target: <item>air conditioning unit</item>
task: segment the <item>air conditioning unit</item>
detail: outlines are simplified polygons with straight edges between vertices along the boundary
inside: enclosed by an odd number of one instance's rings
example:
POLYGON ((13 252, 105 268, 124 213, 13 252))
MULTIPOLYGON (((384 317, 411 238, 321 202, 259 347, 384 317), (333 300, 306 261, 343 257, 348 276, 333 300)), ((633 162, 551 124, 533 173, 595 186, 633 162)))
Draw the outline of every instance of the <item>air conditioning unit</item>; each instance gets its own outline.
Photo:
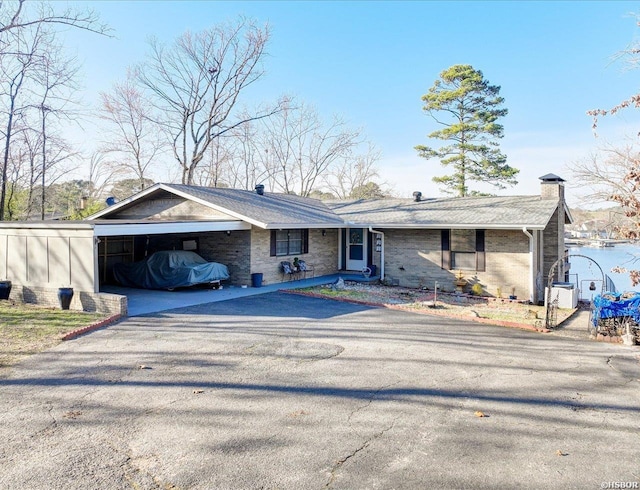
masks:
POLYGON ((545 304, 550 301, 558 300, 558 307, 568 309, 576 308, 578 300, 578 290, 573 283, 561 282, 552 283, 551 292, 549 296, 549 288, 545 288, 545 304))

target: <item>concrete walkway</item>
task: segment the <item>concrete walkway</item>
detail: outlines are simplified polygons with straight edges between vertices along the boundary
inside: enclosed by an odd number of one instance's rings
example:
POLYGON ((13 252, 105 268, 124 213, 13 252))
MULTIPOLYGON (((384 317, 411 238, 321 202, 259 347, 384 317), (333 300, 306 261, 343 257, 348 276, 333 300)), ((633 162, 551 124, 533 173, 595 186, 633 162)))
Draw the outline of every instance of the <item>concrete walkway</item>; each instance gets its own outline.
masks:
POLYGON ((571 317, 566 320, 559 326, 550 333, 554 335, 581 340, 589 340, 589 327, 590 309, 587 307, 580 307, 571 317))
POLYGON ((353 275, 345 274, 335 274, 311 278, 270 284, 257 288, 252 287, 224 286, 220 289, 182 289, 173 291, 140 289, 115 286, 105 286, 100 291, 127 296, 128 300, 128 316, 140 316, 172 309, 223 301, 279 291, 285 289, 297 289, 335 283, 339 277, 348 278, 353 278, 353 275))

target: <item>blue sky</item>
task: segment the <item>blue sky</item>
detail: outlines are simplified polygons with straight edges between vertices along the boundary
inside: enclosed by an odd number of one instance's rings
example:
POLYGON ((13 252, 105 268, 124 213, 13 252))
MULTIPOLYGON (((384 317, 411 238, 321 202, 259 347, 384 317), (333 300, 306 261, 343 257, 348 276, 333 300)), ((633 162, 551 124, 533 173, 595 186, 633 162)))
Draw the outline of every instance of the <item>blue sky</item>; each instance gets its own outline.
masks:
MULTIPOLYGON (((326 119, 337 112, 353 126, 363 128, 365 134, 383 153, 378 165, 383 177, 400 196, 409 197, 415 189, 429 196, 441 195, 431 178, 448 172, 437 161, 418 158, 413 146, 432 143, 425 136, 435 129, 433 121, 422 112, 421 98, 443 70, 454 64, 469 64, 482 71, 490 83, 501 86, 509 114, 503 121, 506 134, 500 144, 511 165, 520 169, 519 186, 499 192, 503 194, 536 194, 539 190, 538 177, 552 171, 572 183, 565 164, 585 157, 604 141, 616 141, 638 133, 640 118, 633 110, 600 122, 599 138, 594 138, 587 109, 609 107, 639 90, 639 73, 612 61, 614 55, 633 41, 640 33, 631 12, 640 12, 636 2, 541 2, 416 2, 311 2, 251 2, 87 1, 114 30, 115 38, 108 39, 79 32, 68 32, 67 43, 83 64, 85 90, 83 96, 87 104, 97 103, 99 93, 125 77, 126 67, 144 59, 147 38, 152 35, 169 42, 186 30, 196 31, 244 15, 271 26, 272 34, 266 61, 267 75, 247 93, 243 102, 251 106, 289 93, 315 106, 326 119)), ((579 189, 568 188, 571 203, 579 189)), ((91 126, 87 126, 86 139, 91 140, 91 126)))

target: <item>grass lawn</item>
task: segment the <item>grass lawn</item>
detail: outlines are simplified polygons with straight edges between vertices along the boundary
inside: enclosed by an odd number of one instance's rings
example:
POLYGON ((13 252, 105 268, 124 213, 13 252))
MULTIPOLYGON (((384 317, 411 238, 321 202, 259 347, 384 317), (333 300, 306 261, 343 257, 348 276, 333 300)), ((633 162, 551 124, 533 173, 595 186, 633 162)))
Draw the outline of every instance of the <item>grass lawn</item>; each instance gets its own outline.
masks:
POLYGON ((58 344, 64 334, 92 324, 106 318, 103 314, 68 311, 23 304, 14 304, 9 301, 0 300, 0 370, 17 362, 24 357, 45 350, 58 344))

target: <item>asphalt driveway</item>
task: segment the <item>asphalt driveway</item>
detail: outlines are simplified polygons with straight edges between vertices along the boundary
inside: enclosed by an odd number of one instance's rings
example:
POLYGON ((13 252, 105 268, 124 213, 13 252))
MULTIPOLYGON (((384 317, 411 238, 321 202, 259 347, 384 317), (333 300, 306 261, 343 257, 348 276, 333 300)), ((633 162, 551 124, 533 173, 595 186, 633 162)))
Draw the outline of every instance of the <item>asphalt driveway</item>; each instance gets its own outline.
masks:
POLYGON ((616 482, 640 482, 640 369, 638 348, 574 340, 498 327, 278 293, 261 295, 131 318, 28 359, 0 381, 0 489, 134 489, 515 488, 635 488, 604 486, 616 482))

